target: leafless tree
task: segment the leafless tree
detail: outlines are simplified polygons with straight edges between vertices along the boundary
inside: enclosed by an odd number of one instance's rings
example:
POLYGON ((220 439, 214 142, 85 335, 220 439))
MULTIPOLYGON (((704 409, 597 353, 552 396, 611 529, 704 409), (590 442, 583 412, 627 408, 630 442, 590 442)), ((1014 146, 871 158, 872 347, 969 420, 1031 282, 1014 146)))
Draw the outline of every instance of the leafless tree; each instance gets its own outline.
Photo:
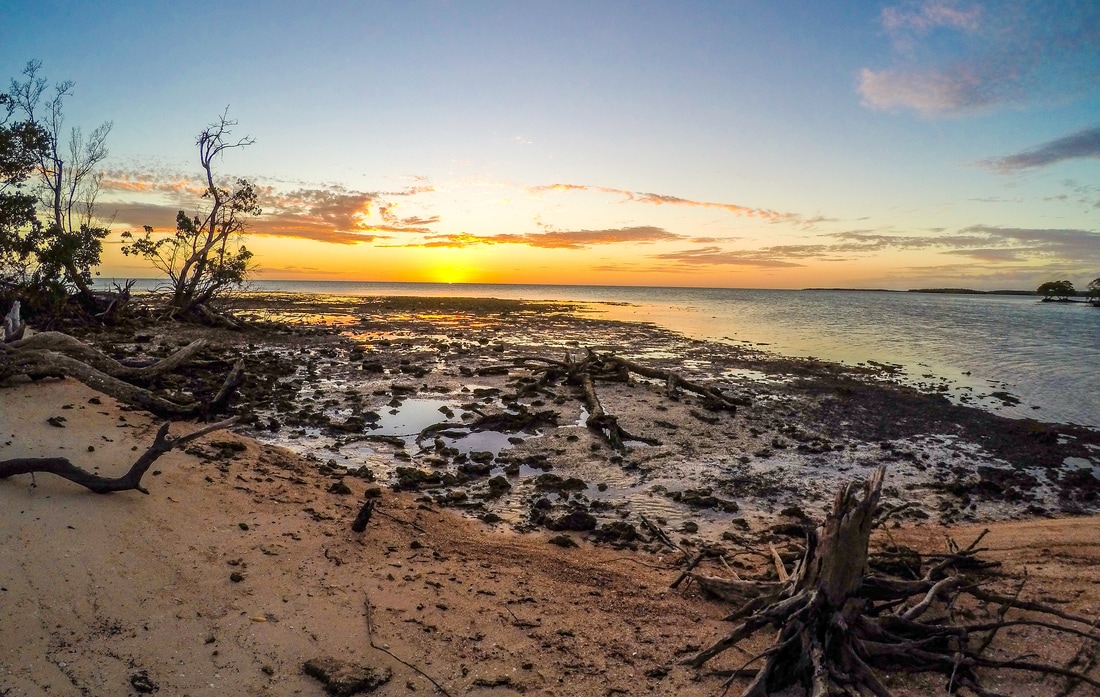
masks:
POLYGON ((174 309, 185 314, 206 314, 208 302, 230 288, 242 285, 247 275, 252 254, 241 241, 249 217, 260 214, 256 192, 251 182, 238 178, 236 188, 232 190, 220 186, 214 174, 214 161, 228 150, 250 146, 256 141, 250 137, 232 139, 232 130, 238 122, 228 118, 227 109, 219 118, 200 133, 196 142, 206 185, 203 198, 209 202, 209 208, 205 216, 189 216, 183 211, 178 212, 176 232, 172 235, 156 238, 153 229, 146 226, 144 236, 136 238, 130 233, 123 233, 124 239, 134 240, 122 249, 125 254, 135 254, 146 258, 169 277, 173 292, 171 304, 174 309))

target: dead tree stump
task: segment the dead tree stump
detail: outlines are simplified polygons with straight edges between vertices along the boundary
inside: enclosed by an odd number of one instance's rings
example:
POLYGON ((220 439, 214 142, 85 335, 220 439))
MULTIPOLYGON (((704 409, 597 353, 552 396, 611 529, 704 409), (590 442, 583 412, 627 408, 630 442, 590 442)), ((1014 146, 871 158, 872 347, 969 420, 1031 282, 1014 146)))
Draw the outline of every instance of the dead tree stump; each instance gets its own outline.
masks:
POLYGON ((799 684, 814 697, 849 695, 891 696, 874 671, 938 672, 948 677, 949 694, 963 687, 982 697, 997 695, 982 686, 977 668, 1019 670, 1054 676, 1100 688, 1100 682, 1085 671, 1043 663, 1024 657, 999 661, 985 654, 994 636, 1001 628, 1018 625, 1040 626, 1083 638, 1094 647, 1100 640, 1094 618, 1074 616, 1048 606, 997 594, 980 588, 986 580, 974 574, 996 565, 976 560, 978 538, 968 547, 940 555, 919 580, 907 580, 868 572, 869 544, 886 468, 878 468, 866 482, 850 483, 840 490, 823 524, 809 534, 805 553, 789 575, 776 554, 779 582, 731 580, 691 573, 705 590, 741 605, 726 619, 739 622, 732 632, 685 662, 696 668, 768 626, 779 630, 775 643, 734 672, 735 677, 762 658, 765 662, 743 693, 743 697, 762 697, 799 684), (1001 604, 1000 612, 992 621, 958 625, 942 608, 955 605, 964 594, 986 603, 1001 604), (1006 613, 1014 607, 1033 615, 1010 619, 1006 613))

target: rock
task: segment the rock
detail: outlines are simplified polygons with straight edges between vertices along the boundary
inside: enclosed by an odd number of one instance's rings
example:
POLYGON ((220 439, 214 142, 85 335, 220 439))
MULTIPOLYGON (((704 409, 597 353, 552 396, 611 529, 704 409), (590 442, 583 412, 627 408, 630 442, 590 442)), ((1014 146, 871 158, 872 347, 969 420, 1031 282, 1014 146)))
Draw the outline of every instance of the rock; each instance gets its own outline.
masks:
POLYGON ((623 521, 613 521, 602 526, 594 534, 594 538, 601 542, 616 542, 627 543, 632 542, 638 539, 638 535, 637 530, 633 524, 623 521))
POLYGON ((569 536, 562 534, 548 539, 548 542, 564 548, 578 547, 577 543, 569 536))
POLYGON ((563 491, 583 491, 587 488, 587 484, 582 480, 575 477, 563 478, 555 474, 543 474, 536 477, 534 481, 535 487, 540 490, 563 491))
POLYGON ((714 425, 720 423, 720 417, 707 415, 693 409, 689 410, 690 415, 698 420, 708 424, 714 425))
POLYGON ((388 668, 376 668, 329 657, 317 657, 304 663, 303 672, 321 682, 330 694, 340 697, 347 697, 362 692, 371 692, 388 682, 392 676, 392 671, 388 668))
POLYGON ((368 481, 375 481, 376 477, 372 469, 364 465, 357 468, 347 470, 348 475, 368 481))
POLYGON ((510 484, 504 476, 497 475, 487 482, 490 493, 493 497, 498 497, 512 488, 510 484))
POLYGON ((479 462, 478 461, 465 463, 459 466, 458 470, 469 477, 481 477, 489 475, 492 470, 492 465, 484 462, 479 462))
POLYGON ((348 485, 341 480, 337 480, 326 490, 330 493, 341 495, 348 495, 352 493, 352 491, 348 485))
POLYGON ((682 504, 693 508, 710 509, 716 509, 730 513, 737 512, 739 508, 736 502, 719 498, 712 495, 711 489, 706 488, 688 489, 682 491, 670 492, 666 494, 667 497, 682 504))
POLYGON ((597 519, 591 514, 585 511, 579 510, 575 510, 551 521, 546 525, 549 529, 557 531, 579 531, 581 532, 594 530, 597 525, 597 519))
POLYGON ((142 670, 135 673, 130 676, 129 680, 132 686, 137 693, 150 694, 159 690, 159 686, 150 679, 146 671, 142 670))
POLYGON ((491 688, 509 686, 513 684, 510 676, 502 675, 491 678, 478 678, 473 681, 472 685, 479 687, 491 688))
POLYGON ((796 505, 788 507, 781 510, 780 515, 786 516, 801 521, 809 521, 810 519, 801 507, 796 505))
POLYGON ((422 486, 439 486, 442 482, 442 477, 438 474, 409 467, 397 467, 395 473, 397 481, 393 485, 394 491, 407 490, 417 490, 422 486))

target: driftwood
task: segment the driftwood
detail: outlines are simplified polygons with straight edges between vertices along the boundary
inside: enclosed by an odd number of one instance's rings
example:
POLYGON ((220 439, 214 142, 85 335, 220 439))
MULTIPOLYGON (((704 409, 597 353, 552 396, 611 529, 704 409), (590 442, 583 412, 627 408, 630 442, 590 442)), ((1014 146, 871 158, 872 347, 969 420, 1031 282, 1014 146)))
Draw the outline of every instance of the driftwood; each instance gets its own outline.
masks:
POLYGON ((109 478, 88 472, 65 458, 19 458, 0 461, 0 480, 19 474, 50 473, 82 486, 97 494, 131 490, 136 490, 144 494, 150 493, 141 484, 141 479, 153 463, 163 454, 175 448, 180 447, 212 432, 227 428, 237 420, 232 418, 205 426, 188 434, 174 438, 168 436, 170 423, 166 422, 159 429, 152 445, 134 462, 126 473, 116 478, 109 478))
POLYGON ((839 492, 824 523, 810 534, 805 552, 790 574, 773 551, 780 582, 730 580, 694 573, 690 575, 705 590, 739 605, 726 619, 739 623, 729 634, 685 662, 697 668, 757 632, 770 627, 779 631, 772 646, 732 673, 731 681, 756 661, 764 660, 742 696, 761 697, 800 684, 814 697, 865 695, 889 697, 890 693, 875 671, 939 672, 948 678, 948 694, 964 688, 982 697, 997 697, 980 680, 978 669, 1018 670, 1054 676, 1100 688, 1100 681, 1079 670, 1039 662, 1026 657, 998 660, 985 653, 996 633, 1002 628, 1020 625, 1040 626, 1084 638, 1094 647, 1100 640, 1095 618, 1078 617, 1045 605, 983 590, 977 573, 994 565, 977 559, 979 538, 963 550, 953 545, 948 554, 938 557, 920 579, 909 580, 868 572, 869 541, 885 471, 881 467, 866 482, 849 484, 839 492), (989 622, 959 623, 942 609, 955 606, 965 596, 1002 606, 996 618, 989 622), (1033 614, 1009 620, 1006 614, 1013 607, 1033 614))
POLYGON ((51 331, 37 333, 25 338, 7 343, 4 349, 15 352, 48 351, 62 354, 82 362, 89 366, 116 378, 147 378, 169 372, 188 361, 208 343, 201 339, 194 341, 164 359, 142 365, 120 362, 83 342, 64 333, 51 331))
POLYGON ((361 533, 365 531, 374 511, 377 499, 368 499, 362 506, 352 524, 351 529, 355 532, 361 533))
POLYGON ((244 380, 243 360, 237 362, 226 378, 216 397, 208 402, 176 403, 128 381, 148 379, 174 370, 192 359, 205 345, 205 340, 196 340, 162 360, 140 364, 121 362, 67 334, 50 331, 25 336, 25 326, 19 319, 19 305, 17 301, 4 321, 5 342, 0 343, 0 381, 21 374, 37 379, 48 377, 71 377, 130 406, 141 408, 163 418, 208 418, 224 410, 229 399, 244 380))
POLYGON ((615 450, 623 450, 627 442, 636 441, 654 445, 661 444, 658 440, 629 433, 620 425, 616 416, 607 412, 600 401, 596 386, 599 380, 623 382, 629 381, 632 374, 664 381, 668 396, 677 399, 681 390, 690 391, 703 398, 704 405, 709 409, 736 413, 737 406, 750 404, 747 398, 725 394, 719 390, 686 379, 674 372, 650 367, 610 354, 602 355, 589 349, 583 359, 577 360, 569 353, 561 361, 538 356, 526 356, 515 359, 516 365, 530 370, 539 377, 531 389, 543 389, 558 381, 578 388, 579 397, 584 404, 587 414, 585 422, 588 428, 599 435, 615 450))
POLYGON ((7 343, 19 340, 23 337, 26 327, 24 322, 20 318, 21 305, 19 301, 15 301, 12 307, 4 318, 2 323, 3 329, 0 339, 3 343, 7 343))

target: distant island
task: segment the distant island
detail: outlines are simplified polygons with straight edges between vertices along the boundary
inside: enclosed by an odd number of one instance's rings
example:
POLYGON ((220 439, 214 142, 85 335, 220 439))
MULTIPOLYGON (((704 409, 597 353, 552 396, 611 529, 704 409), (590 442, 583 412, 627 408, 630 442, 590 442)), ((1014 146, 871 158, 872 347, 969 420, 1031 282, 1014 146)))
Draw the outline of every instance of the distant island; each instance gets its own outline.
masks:
POLYGON ((895 293, 907 292, 912 293, 951 294, 1013 295, 1022 296, 1032 296, 1037 295, 1037 291, 1023 290, 998 290, 986 291, 963 288, 942 288, 910 289, 906 291, 876 288, 805 288, 806 291, 831 291, 854 292, 872 292, 895 293))
POLYGON ((970 294, 1001 295, 1032 296, 1037 295, 1037 291, 1027 290, 1008 290, 1010 289, 986 291, 963 288, 928 288, 926 289, 911 289, 906 292, 921 293, 948 294, 970 294))

